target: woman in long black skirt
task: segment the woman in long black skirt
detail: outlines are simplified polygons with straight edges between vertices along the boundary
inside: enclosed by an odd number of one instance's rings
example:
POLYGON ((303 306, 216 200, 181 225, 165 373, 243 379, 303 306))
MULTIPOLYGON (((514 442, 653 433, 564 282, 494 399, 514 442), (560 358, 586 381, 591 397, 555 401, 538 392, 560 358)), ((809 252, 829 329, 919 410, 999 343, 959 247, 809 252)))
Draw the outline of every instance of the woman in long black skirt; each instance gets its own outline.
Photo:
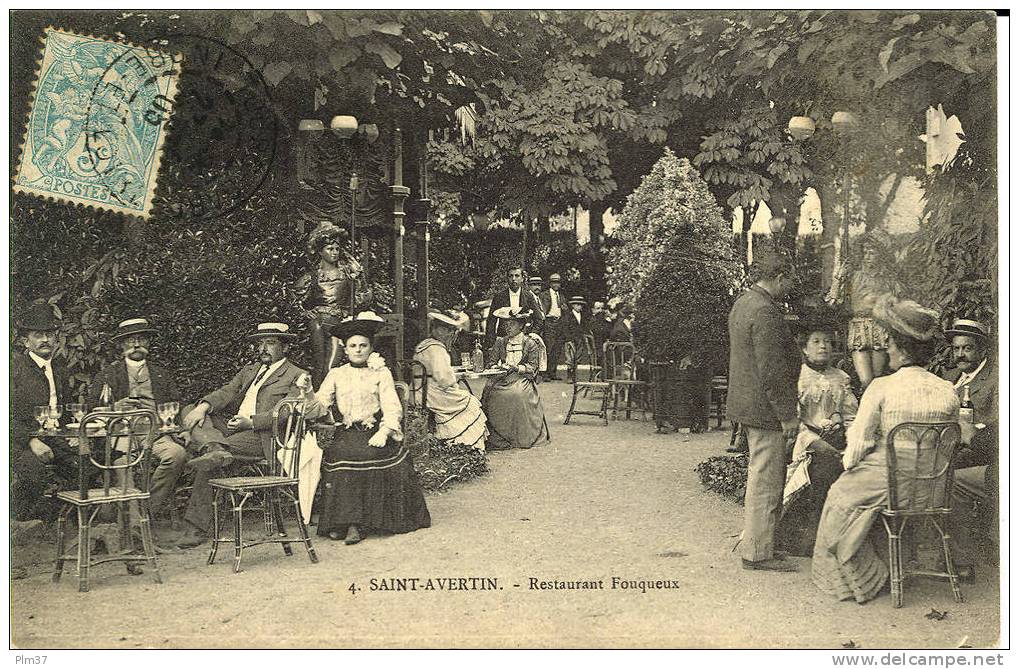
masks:
POLYGON ((337 429, 332 444, 325 445, 322 464, 324 491, 320 502, 317 534, 335 540, 343 539, 346 544, 356 544, 367 532, 403 533, 430 526, 430 518, 410 454, 403 442, 401 427, 402 407, 396 392, 392 375, 382 358, 373 352, 373 337, 385 322, 372 312, 363 312, 354 319, 348 318, 339 325, 338 334, 343 340, 349 363, 328 372, 313 401, 321 412, 335 406, 338 416, 337 429))

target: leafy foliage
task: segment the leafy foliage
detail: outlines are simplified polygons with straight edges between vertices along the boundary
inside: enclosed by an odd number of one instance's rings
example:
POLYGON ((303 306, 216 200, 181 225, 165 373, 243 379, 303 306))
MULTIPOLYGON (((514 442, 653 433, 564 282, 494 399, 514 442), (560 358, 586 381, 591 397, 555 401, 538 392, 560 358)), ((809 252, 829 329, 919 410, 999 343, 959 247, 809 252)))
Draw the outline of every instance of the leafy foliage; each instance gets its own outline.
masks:
POLYGON ((724 349, 727 307, 733 300, 740 276, 740 263, 733 252, 730 229, 706 184, 687 159, 678 159, 671 151, 667 151, 628 199, 614 237, 622 243, 609 253, 613 268, 611 291, 634 306, 637 344, 654 360, 678 360, 690 352, 706 353, 710 350, 724 349))
POLYGON ((717 493, 743 506, 745 497, 748 468, 748 459, 744 454, 734 456, 713 456, 697 465, 695 470, 698 474, 703 485, 709 490, 717 493))
POLYGON ((481 476, 488 472, 487 459, 485 454, 465 445, 441 441, 428 431, 427 413, 419 410, 411 410, 408 415, 405 439, 422 486, 425 491, 439 491, 454 482, 465 482, 481 476))

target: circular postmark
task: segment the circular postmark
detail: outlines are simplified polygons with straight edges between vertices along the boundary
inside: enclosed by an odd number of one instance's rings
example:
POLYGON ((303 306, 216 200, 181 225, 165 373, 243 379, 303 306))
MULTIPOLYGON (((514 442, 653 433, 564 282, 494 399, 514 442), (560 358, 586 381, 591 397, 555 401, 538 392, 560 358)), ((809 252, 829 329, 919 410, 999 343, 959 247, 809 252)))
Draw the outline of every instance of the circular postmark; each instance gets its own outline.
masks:
POLYGON ((222 217, 243 206, 268 178, 276 159, 279 123, 272 107, 268 84, 250 61, 235 49, 213 38, 190 34, 173 34, 152 41, 149 46, 121 53, 109 65, 92 92, 86 119, 86 152, 91 169, 108 189, 112 198, 134 207, 143 196, 153 198, 153 210, 163 219, 189 221, 222 217), (159 142, 156 157, 159 185, 157 190, 132 159, 132 149, 145 145, 135 137, 152 138, 159 142))

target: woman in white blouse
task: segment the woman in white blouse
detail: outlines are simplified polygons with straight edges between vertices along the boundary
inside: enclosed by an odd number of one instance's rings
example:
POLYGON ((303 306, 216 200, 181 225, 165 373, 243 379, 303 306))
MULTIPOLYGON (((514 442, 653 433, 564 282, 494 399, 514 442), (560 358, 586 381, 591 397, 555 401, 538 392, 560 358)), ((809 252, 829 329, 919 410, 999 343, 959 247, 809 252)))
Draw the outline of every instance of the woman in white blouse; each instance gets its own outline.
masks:
MULTIPOLYGON (((900 301, 887 295, 876 303, 874 314, 877 320, 889 333, 888 351, 891 374, 872 381, 862 397, 856 419, 846 433, 847 447, 843 457, 844 472, 830 489, 822 513, 812 560, 812 580, 822 590, 840 600, 853 599, 863 604, 878 595, 887 580, 889 570, 868 539, 868 534, 880 510, 887 502, 886 436, 896 425, 906 422, 958 422, 959 402, 952 384, 923 369, 933 355, 939 324, 938 313, 910 301, 900 301)), ((904 443, 901 449, 895 444, 898 460, 905 465, 915 457, 913 445, 904 443)))
POLYGON ((518 308, 504 307, 494 312, 504 328, 504 336, 497 339, 493 351, 495 366, 504 371, 504 375, 493 378, 483 391, 481 404, 487 418, 490 433, 488 445, 489 449, 530 448, 543 438, 550 439, 540 397, 535 382, 535 377, 540 367, 540 347, 534 340, 524 334, 523 328, 531 313, 518 308))
POLYGON ((371 312, 362 312, 354 319, 349 318, 340 323, 336 333, 344 342, 348 363, 330 370, 313 398, 309 398, 309 415, 335 409, 337 416, 337 429, 332 443, 324 445, 322 466, 324 490, 319 507, 318 535, 350 544, 358 543, 366 532, 403 533, 430 526, 430 517, 410 454, 403 442, 401 427, 402 407, 394 386, 393 378, 383 359, 373 351, 373 337, 385 321, 371 312))

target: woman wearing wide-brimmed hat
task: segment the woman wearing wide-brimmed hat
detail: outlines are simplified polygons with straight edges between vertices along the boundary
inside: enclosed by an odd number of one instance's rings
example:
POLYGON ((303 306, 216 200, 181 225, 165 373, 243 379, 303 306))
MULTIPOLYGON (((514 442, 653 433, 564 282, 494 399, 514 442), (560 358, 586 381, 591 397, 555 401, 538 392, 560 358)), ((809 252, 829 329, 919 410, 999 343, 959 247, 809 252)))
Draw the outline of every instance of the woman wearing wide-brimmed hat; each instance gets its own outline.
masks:
POLYGON ((380 356, 373 352, 373 339, 385 321, 372 312, 362 312, 355 318, 348 318, 340 323, 336 333, 344 342, 348 363, 330 370, 308 406, 315 412, 332 409, 337 413, 338 425, 333 442, 324 445, 322 463, 324 491, 319 506, 318 534, 350 544, 358 543, 367 532, 402 533, 430 526, 430 517, 409 451, 404 443, 401 425, 402 408, 391 373, 380 356))
MULTIPOLYGON (((923 369, 934 353, 940 324, 938 313, 911 301, 885 296, 876 302, 873 315, 889 335, 888 350, 891 374, 873 380, 863 395, 856 418, 846 434, 847 445, 842 461, 846 470, 830 488, 821 516, 812 560, 812 580, 822 590, 840 600, 853 599, 862 604, 878 595, 888 577, 888 568, 868 539, 868 533, 887 499, 886 437, 895 426, 907 422, 935 423, 959 421, 959 401, 952 384, 923 369)), ((908 469, 916 459, 915 444, 894 445, 899 465, 908 469)), ((910 503, 906 496, 928 494, 922 485, 911 491, 900 491, 900 504, 910 503)))
POLYGON ((488 421, 490 435, 488 443, 489 449, 530 448, 543 438, 549 440, 549 433, 535 379, 540 367, 540 345, 524 334, 523 327, 532 314, 519 308, 503 307, 493 312, 494 317, 501 320, 505 335, 496 340, 492 353, 496 366, 504 371, 504 375, 493 378, 483 391, 481 404, 488 421))
POLYGON ((414 359, 422 363, 428 372, 427 405, 435 419, 435 434, 438 439, 461 444, 484 451, 487 433, 486 419, 478 399, 467 390, 459 386, 451 364, 452 341, 456 333, 467 328, 469 323, 457 312, 432 310, 427 316, 431 334, 418 344, 414 353, 414 359))
POLYGON ((308 252, 317 262, 316 269, 302 276, 297 283, 298 294, 302 295, 302 304, 308 313, 313 363, 313 382, 320 384, 326 373, 338 360, 342 346, 335 332, 340 322, 371 301, 371 293, 366 283, 363 268, 344 248, 349 242, 349 235, 346 230, 328 221, 322 221, 310 234, 307 243, 308 252))

